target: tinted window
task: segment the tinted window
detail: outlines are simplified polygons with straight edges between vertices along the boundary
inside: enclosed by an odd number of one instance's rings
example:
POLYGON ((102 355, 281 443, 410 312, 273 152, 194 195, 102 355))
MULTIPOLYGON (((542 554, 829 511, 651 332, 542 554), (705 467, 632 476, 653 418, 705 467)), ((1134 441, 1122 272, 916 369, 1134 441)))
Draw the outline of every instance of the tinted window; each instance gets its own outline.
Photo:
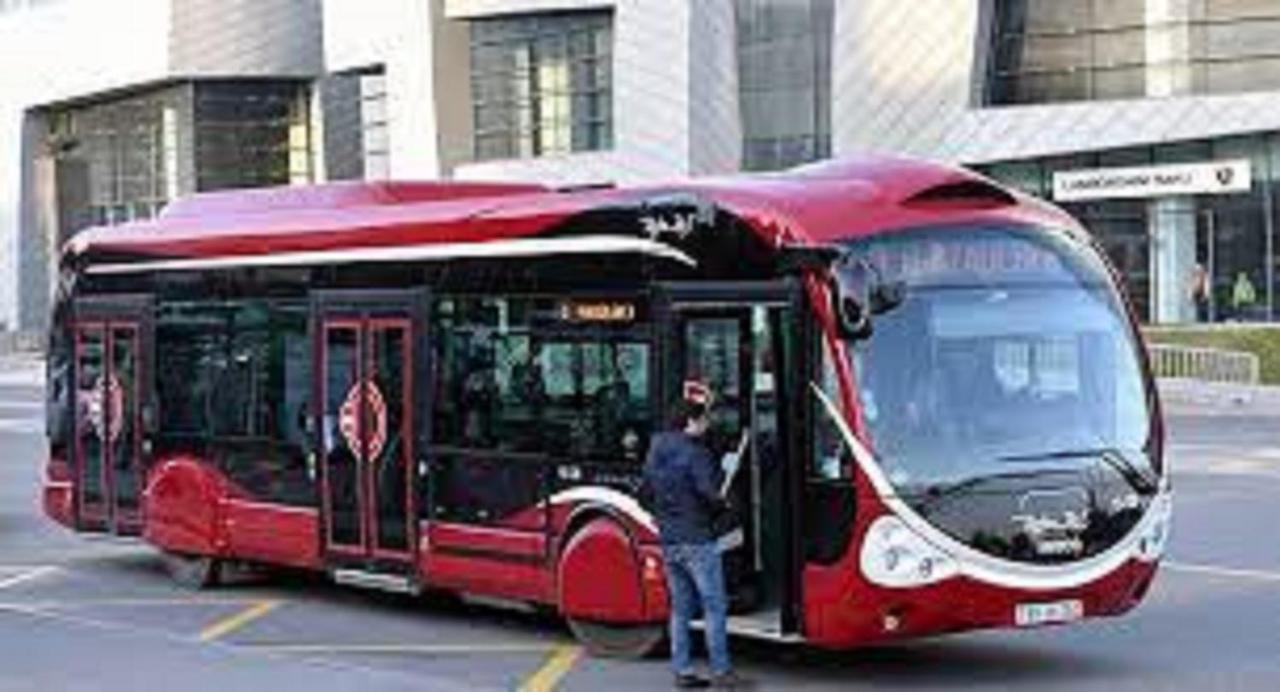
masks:
POLYGON ((906 282, 906 301, 878 318, 873 336, 853 345, 862 405, 878 453, 893 483, 906 492, 1010 470, 1020 459, 1106 448, 1132 459, 1133 465, 1149 469, 1149 410, 1135 336, 1101 262, 1086 249, 1052 235, 1026 229, 970 228, 899 233, 855 245, 887 276, 906 282))
POLYGON ((453 297, 436 303, 433 342, 435 356, 433 510, 439 519, 538 531, 545 520, 537 502, 561 481, 607 482, 620 462, 629 465, 619 472, 625 475, 641 462, 653 422, 650 389, 650 346, 646 331, 629 320, 617 323, 580 322, 567 319, 564 301, 548 298, 453 297), (586 476, 556 477, 557 464, 569 461, 586 476))
POLYGON ((205 303, 167 304, 161 308, 157 326, 157 388, 160 416, 159 438, 165 451, 198 451, 212 455, 231 479, 254 496, 267 500, 306 505, 314 503, 312 479, 304 460, 307 446, 302 422, 310 390, 310 354, 307 345, 307 314, 304 306, 251 301, 239 303, 205 303))
POLYGON ((649 342, 632 330, 568 325, 562 321, 557 301, 550 299, 461 298, 442 300, 437 307, 436 351, 437 356, 436 443, 460 447, 546 453, 574 457, 638 461, 651 423, 649 342))

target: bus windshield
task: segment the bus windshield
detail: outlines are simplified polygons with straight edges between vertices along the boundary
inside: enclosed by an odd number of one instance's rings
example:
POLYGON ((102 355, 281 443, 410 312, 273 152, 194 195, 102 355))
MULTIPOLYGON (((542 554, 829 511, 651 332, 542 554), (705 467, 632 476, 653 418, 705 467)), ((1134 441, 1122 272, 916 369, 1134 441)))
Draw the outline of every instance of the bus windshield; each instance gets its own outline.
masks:
POLYGON ((903 282, 905 300, 876 319, 872 336, 851 344, 861 400, 876 452, 896 492, 906 495, 980 483, 985 478, 1050 471, 1074 456, 1104 456, 1125 466, 1126 474, 1149 485, 1157 470, 1148 452, 1151 423, 1136 336, 1104 264, 1093 250, 1055 232, 1021 226, 953 226, 907 231, 854 242, 849 247, 876 267, 886 281, 903 282))

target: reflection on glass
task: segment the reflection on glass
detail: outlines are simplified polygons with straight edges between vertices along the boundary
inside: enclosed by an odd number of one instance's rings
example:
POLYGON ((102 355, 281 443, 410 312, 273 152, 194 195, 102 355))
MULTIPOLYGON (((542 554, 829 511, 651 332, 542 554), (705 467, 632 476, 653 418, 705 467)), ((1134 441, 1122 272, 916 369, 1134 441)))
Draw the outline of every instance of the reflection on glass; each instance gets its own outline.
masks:
POLYGON ((1065 450, 1116 449, 1147 466, 1148 410, 1134 333, 1111 288, 1103 266, 1088 250, 1034 230, 977 227, 903 233, 856 244, 855 250, 869 258, 887 277, 907 283, 907 299, 900 307, 879 317, 872 338, 853 345, 861 399, 876 449, 890 477, 900 490, 920 490, 1011 470, 999 460, 1065 450))

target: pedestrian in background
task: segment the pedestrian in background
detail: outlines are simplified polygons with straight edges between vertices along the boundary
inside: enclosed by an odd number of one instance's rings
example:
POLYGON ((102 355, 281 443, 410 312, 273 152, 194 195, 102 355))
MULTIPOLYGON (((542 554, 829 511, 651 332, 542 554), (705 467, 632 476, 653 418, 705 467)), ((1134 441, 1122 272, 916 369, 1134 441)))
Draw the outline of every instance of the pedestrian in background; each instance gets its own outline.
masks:
POLYGON ((1210 322, 1210 298, 1211 282, 1207 271, 1203 265, 1197 262, 1194 266, 1190 280, 1189 290, 1190 296, 1195 308, 1197 322, 1210 322))
POLYGON ((1249 313, 1257 301, 1257 292, 1247 272, 1240 271, 1237 275, 1232 292, 1232 306, 1235 317, 1239 320, 1244 320, 1250 317, 1249 313))
POLYGON ((654 436, 644 470, 644 494, 656 517, 662 543, 670 601, 670 635, 672 666, 677 687, 740 687, 744 681, 733 672, 727 641, 727 620, 728 602, 722 563, 713 526, 716 515, 726 509, 721 492, 724 473, 702 441, 710 422, 711 393, 702 383, 686 383, 684 395, 675 407, 672 430, 654 436), (698 610, 700 603, 712 676, 710 680, 695 674, 691 657, 690 624, 698 610))

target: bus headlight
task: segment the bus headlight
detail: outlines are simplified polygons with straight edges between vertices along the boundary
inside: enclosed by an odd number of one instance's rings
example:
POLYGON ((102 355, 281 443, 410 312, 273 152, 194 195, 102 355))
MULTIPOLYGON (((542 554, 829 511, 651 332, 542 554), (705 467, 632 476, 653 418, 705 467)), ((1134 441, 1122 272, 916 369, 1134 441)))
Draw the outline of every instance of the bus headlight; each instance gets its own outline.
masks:
POLYGON ((1171 526, 1172 508, 1172 496, 1166 492, 1158 496, 1150 510, 1153 516, 1139 538, 1136 549, 1138 559, 1147 562, 1153 562, 1160 559, 1167 545, 1171 526))
POLYGON ((896 516, 886 515, 877 519, 869 529, 864 540, 860 558, 862 573, 872 582, 881 586, 896 588, 917 587, 937 582, 955 575, 958 571, 957 564, 952 558, 923 539, 896 516))

